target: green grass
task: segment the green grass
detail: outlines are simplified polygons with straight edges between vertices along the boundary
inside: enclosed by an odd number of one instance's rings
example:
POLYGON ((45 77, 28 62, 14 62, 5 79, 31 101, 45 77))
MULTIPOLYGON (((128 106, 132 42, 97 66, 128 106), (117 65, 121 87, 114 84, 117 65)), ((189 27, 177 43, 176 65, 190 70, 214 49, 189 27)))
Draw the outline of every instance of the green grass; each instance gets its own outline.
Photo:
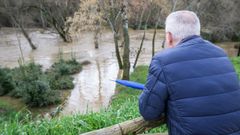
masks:
MULTIPOLYGON (((51 120, 39 118, 33 120, 28 114, 25 118, 19 118, 19 115, 17 115, 10 120, 0 123, 0 133, 5 134, 23 134, 46 135, 56 135, 60 134, 65 135, 73 135, 90 131, 113 125, 128 120, 135 118, 140 116, 138 109, 138 97, 141 91, 136 90, 128 88, 121 86, 117 86, 118 94, 114 96, 110 108, 104 109, 97 113, 90 112, 90 113, 85 115, 81 115, 65 116, 51 119, 51 120)), ((131 80, 140 82, 144 83, 146 78, 147 72, 147 66, 141 66, 136 68, 134 72, 131 76, 131 80)), ((167 130, 165 125, 158 128, 151 131, 153 132, 162 132, 167 130)))
POLYGON ((239 77, 240 73, 240 57, 234 57, 230 58, 238 75, 239 77))

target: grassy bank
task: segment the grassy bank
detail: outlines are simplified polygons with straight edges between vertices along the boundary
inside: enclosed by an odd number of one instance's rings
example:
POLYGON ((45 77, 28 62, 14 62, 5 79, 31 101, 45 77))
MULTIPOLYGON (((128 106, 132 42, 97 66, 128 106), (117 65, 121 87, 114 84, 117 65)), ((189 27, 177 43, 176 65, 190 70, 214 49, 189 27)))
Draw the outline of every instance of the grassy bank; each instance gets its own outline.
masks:
MULTIPOLYGON (((104 109, 97 113, 91 113, 84 115, 65 116, 57 118, 54 118, 50 120, 41 118, 34 119, 26 115, 26 117, 20 117, 19 113, 10 117, 12 118, 0 123, 0 133, 7 134, 30 134, 41 135, 48 134, 55 135, 62 134, 69 135, 73 135, 105 127, 135 118, 140 116, 138 109, 138 96, 141 91, 136 90, 120 86, 117 86, 118 94, 114 96, 110 107, 108 109, 104 109)), ((140 82, 144 83, 146 78, 147 72, 147 66, 141 66, 136 68, 134 72, 131 76, 131 80, 140 82)), ((154 132, 161 132, 166 131, 166 126, 162 127, 154 130, 154 132)))

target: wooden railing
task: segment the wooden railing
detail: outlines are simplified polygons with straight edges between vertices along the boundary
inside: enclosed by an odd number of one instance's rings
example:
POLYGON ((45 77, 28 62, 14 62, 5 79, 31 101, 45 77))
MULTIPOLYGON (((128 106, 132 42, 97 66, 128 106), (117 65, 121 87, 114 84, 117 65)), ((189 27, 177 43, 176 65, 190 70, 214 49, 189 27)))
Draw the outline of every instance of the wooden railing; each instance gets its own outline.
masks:
POLYGON ((81 134, 84 135, 118 135, 135 134, 139 134, 143 133, 143 132, 159 126, 165 123, 165 119, 166 120, 164 116, 163 116, 157 121, 146 121, 141 117, 131 120, 120 123, 112 126, 108 127, 93 131, 81 134))

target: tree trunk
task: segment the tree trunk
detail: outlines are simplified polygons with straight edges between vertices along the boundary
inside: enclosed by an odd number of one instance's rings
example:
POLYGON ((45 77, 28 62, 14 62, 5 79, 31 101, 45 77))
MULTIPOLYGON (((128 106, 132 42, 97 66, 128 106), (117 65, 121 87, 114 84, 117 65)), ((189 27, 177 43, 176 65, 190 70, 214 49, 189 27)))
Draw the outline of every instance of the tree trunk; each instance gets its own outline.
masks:
POLYGON ((152 42, 152 58, 154 56, 155 52, 155 40, 157 29, 156 27, 154 30, 154 32, 152 42))
POLYGON ((125 45, 124 43, 123 59, 123 75, 122 79, 127 80, 129 80, 130 66, 129 54, 130 52, 129 38, 128 29, 128 23, 127 10, 127 8, 125 3, 123 6, 122 12, 123 26, 123 35, 124 41, 125 45))
POLYGON ((140 47, 139 49, 134 63, 133 68, 135 68, 140 54, 142 49, 143 43, 145 39, 145 35, 147 28, 149 19, 151 14, 151 10, 150 10, 147 17, 144 27, 144 34, 141 42, 140 47))
POLYGON ((120 53, 118 43, 118 37, 116 33, 114 31, 114 36, 115 50, 117 59, 119 67, 119 69, 123 69, 123 63, 122 62, 120 53))
POLYGON ((172 0, 172 7, 171 12, 174 12, 178 1, 176 0, 172 0))
POLYGON ((28 34, 25 30, 21 24, 19 24, 21 30, 24 36, 27 40, 29 44, 33 50, 37 49, 35 45, 33 44, 31 39, 28 34))
POLYGON ((144 29, 144 32, 140 46, 139 50, 138 50, 136 58, 134 63, 133 68, 135 68, 140 54, 142 49, 143 43, 145 39, 145 33, 146 33, 144 29))
POLYGON ((114 23, 112 22, 111 21, 109 17, 106 17, 108 23, 113 33, 114 38, 115 50, 118 63, 119 69, 123 69, 123 64, 121 59, 120 50, 119 52, 118 38, 118 34, 115 27, 114 23))
POLYGON ((238 48, 237 56, 240 56, 240 45, 239 43, 238 48))
MULTIPOLYGON (((155 54, 155 40, 158 26, 161 18, 159 17, 156 23, 155 22, 155 27, 152 41, 152 58, 155 54)), ((160 11, 158 16, 160 16, 161 12, 160 11)))
POLYGON ((99 43, 100 29, 100 24, 99 20, 96 20, 96 24, 94 34, 94 41, 95 49, 98 49, 99 47, 99 43))
POLYGON ((31 39, 28 34, 24 28, 22 24, 22 22, 21 22, 13 15, 11 15, 11 17, 13 21, 13 22, 15 25, 16 27, 17 25, 20 29, 22 33, 27 40, 30 46, 33 50, 37 49, 35 45, 33 44, 31 39))
POLYGON ((143 8, 142 10, 139 22, 138 29, 139 31, 141 29, 143 16, 145 12, 145 10, 143 8))
POLYGON ((68 43, 72 42, 72 38, 71 37, 64 29, 64 27, 60 26, 59 25, 57 22, 57 20, 53 17, 51 18, 52 22, 51 22, 53 26, 63 40, 63 41, 68 43))
MULTIPOLYGON (((36 46, 33 44, 31 39, 28 34, 25 30, 24 28, 22 19, 20 19, 21 15, 21 11, 20 10, 16 11, 19 13, 9 12, 8 14, 12 21, 12 23, 16 28, 16 26, 19 27, 24 36, 27 40, 31 48, 34 50, 36 49, 36 46)), ((4 5, 5 9, 9 10, 13 10, 9 7, 9 5, 8 1, 5 0, 4 3, 4 5)))
MULTIPOLYGON (((44 11, 40 10, 40 14, 42 25, 43 28, 46 28, 45 20, 44 17, 43 12, 44 11)), ((40 4, 40 8, 43 9, 43 6, 41 2, 40 4)))
MULTIPOLYGON (((66 17, 64 14, 68 11, 65 9, 61 9, 57 7, 54 9, 53 9, 47 5, 44 0, 40 1, 39 1, 40 6, 34 7, 41 10, 43 16, 42 16, 46 23, 52 26, 63 40, 65 42, 72 42, 72 38, 69 33, 68 30, 69 30, 69 26, 66 26, 66 25, 65 21, 66 17), (60 14, 56 16, 56 15, 53 14, 53 10, 55 11, 55 10, 60 12, 60 14)), ((55 4, 58 5, 57 1, 55 4)))

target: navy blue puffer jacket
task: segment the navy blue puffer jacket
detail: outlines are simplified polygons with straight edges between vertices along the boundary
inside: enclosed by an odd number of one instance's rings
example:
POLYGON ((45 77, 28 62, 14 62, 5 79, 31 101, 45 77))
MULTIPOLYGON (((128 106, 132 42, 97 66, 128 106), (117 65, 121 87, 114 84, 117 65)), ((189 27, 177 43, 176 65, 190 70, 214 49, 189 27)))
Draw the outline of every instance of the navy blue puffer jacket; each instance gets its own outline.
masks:
POLYGON ((157 120, 164 112, 167 117, 167 123, 170 135, 240 135, 240 94, 238 78, 233 66, 223 50, 209 42, 204 40, 199 36, 192 36, 183 40, 174 48, 168 49, 157 54, 153 58, 149 70, 149 75, 144 90, 139 99, 139 107, 141 115, 143 116, 145 120, 157 120))

